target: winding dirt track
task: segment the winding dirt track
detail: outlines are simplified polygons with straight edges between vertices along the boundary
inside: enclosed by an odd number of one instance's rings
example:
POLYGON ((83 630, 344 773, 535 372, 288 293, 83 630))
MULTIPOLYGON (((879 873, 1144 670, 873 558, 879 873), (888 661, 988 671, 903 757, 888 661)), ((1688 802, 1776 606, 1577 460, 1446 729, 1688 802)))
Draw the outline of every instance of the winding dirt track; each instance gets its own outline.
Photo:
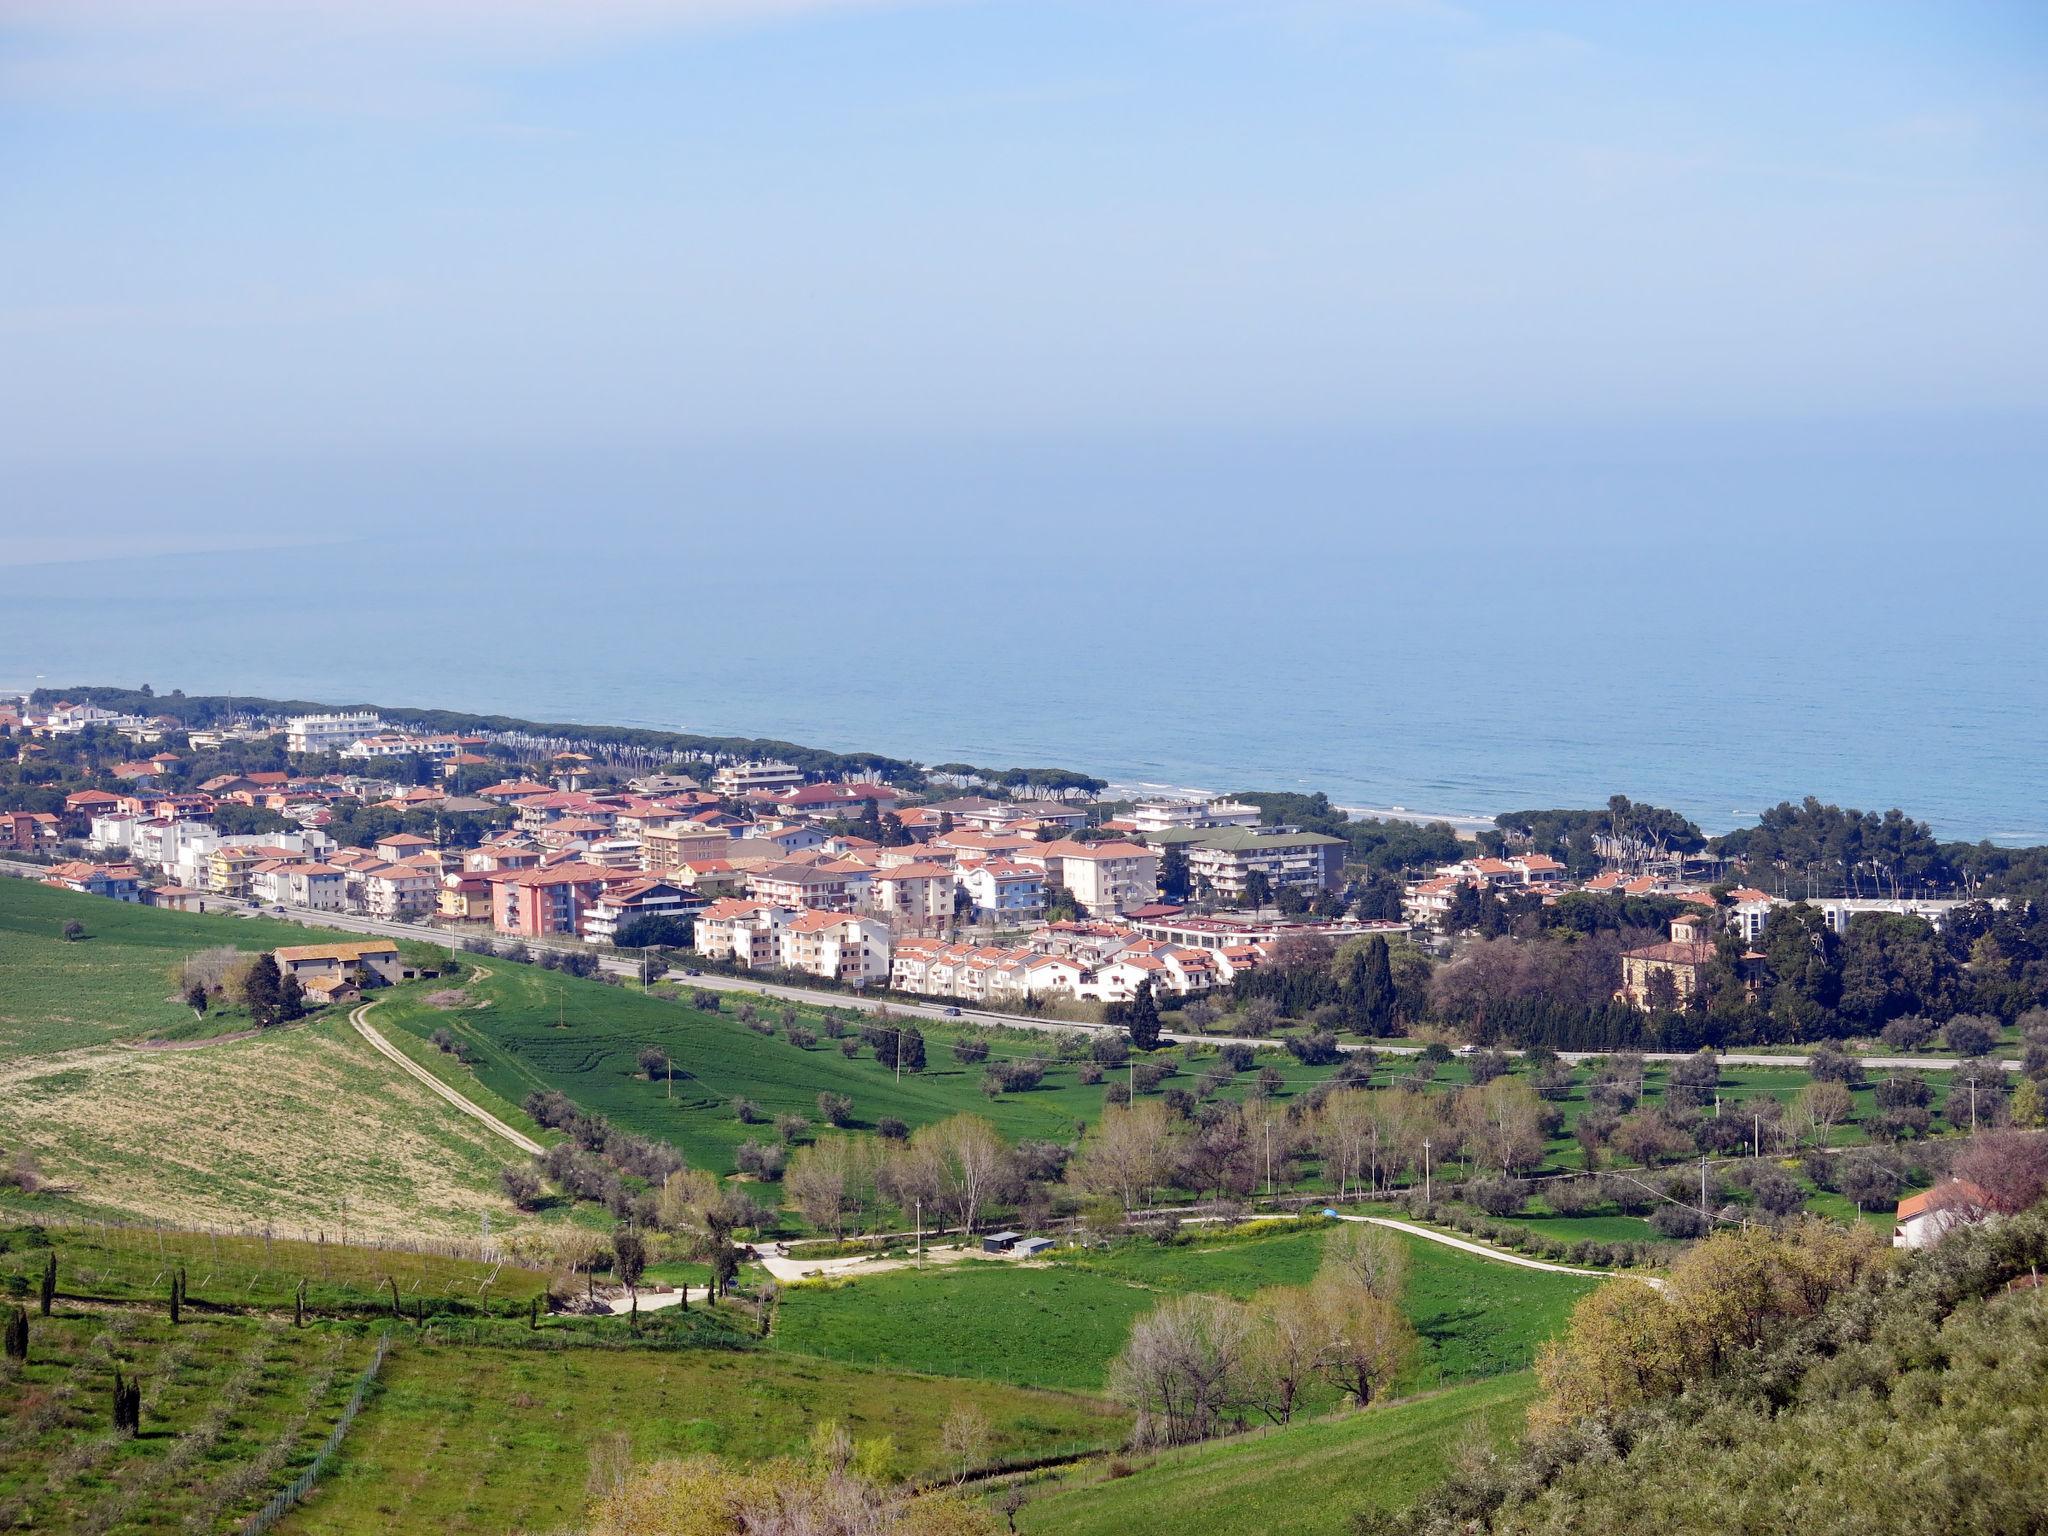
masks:
POLYGON ((529 1155, 540 1156, 546 1149, 465 1097, 411 1060, 367 1021, 367 1014, 378 1004, 373 1001, 357 1006, 349 1015, 350 1024, 376 1050, 455 1107, 529 1155))

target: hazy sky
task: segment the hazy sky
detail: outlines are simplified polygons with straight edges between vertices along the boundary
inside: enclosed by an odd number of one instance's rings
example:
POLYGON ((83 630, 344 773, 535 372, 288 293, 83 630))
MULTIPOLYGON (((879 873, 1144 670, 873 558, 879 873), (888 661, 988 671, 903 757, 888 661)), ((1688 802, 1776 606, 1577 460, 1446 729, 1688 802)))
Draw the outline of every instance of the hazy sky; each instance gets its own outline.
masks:
POLYGON ((1684 431, 1689 423, 1926 422, 2025 436, 2048 404, 2048 5, 1864 0, 1464 4, 1401 0, 0 0, 0 452, 43 492, 137 464, 204 463, 212 485, 280 463, 535 453, 576 461, 698 447, 1070 443, 1243 434, 1684 431))

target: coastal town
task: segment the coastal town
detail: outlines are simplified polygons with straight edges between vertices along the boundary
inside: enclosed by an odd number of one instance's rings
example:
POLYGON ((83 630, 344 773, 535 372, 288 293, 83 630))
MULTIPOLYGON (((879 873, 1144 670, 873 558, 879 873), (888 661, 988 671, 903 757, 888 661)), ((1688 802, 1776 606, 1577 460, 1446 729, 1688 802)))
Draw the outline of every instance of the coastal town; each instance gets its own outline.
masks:
MULTIPOLYGON (((1667 937, 1623 953, 1616 998, 1640 1009, 1687 1007, 1727 940, 1749 960, 1786 896, 1729 880, 1721 858, 1617 837, 1596 840, 1589 874, 1534 849, 1480 850, 1403 873, 1396 913, 1347 866, 1343 839, 1270 818, 1258 805, 1224 798, 1101 799, 1078 789, 1025 798, 954 786, 913 793, 878 778, 821 778, 785 761, 728 758, 629 772, 594 751, 542 749, 511 733, 410 731, 366 709, 238 719, 206 730, 85 702, 0 703, 0 727, 25 761, 56 758, 88 733, 133 749, 99 771, 108 786, 68 789, 55 809, 0 811, 0 852, 39 861, 44 883, 111 899, 194 912, 248 905, 307 917, 343 914, 512 944, 685 948, 709 965, 1000 1008, 1130 1003, 1147 991, 1169 1006, 1227 988, 1304 939, 1335 944, 1373 934, 1430 948, 1475 910, 1552 905, 1573 891, 1681 903, 1667 937), (290 766, 190 776, 196 756, 254 749, 279 752, 290 766)), ((1810 904, 1837 935, 1865 912, 1943 923, 1958 896, 1821 897, 1810 904)))

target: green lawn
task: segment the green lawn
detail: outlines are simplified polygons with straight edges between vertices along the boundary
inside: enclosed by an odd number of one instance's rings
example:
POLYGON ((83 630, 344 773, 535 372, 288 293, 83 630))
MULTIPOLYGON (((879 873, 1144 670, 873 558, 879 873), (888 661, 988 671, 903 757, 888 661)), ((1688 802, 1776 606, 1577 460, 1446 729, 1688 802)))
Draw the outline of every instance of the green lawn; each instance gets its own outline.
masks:
POLYGON ((1257 1532, 1267 1536, 1336 1536, 1348 1529, 1350 1516, 1362 1507, 1395 1508, 1406 1504, 1443 1476, 1456 1449, 1475 1423, 1498 1444, 1515 1436, 1535 1384, 1528 1373, 1518 1373, 1349 1414, 1143 1459, 1127 1477, 1109 1478, 1105 1462, 1095 1461, 1023 1506, 1017 1526, 1029 1536, 1182 1536, 1191 1532, 1257 1532))
MULTIPOLYGON (((0 1062, 117 1040, 188 1037, 197 1021, 176 995, 169 973, 180 960, 206 947, 231 946, 249 951, 332 938, 332 932, 279 921, 163 911, 47 887, 30 880, 0 878, 0 1062), (63 924, 73 918, 85 924, 86 937, 74 943, 62 939, 63 924)), ((209 1017, 208 1033, 247 1027, 247 1018, 231 1012, 209 1017)))
MULTIPOLYGON (((775 1344, 782 1349, 948 1375, 1100 1391, 1108 1364, 1126 1343, 1131 1323, 1169 1293, 1197 1291, 1244 1296, 1267 1284, 1298 1283, 1315 1273, 1325 1229, 1242 1242, 1167 1248, 1138 1243, 1037 1269, 976 1261, 921 1271, 898 1270, 827 1286, 794 1286, 785 1291, 776 1319, 775 1344)), ((1430 1386, 1521 1369, 1530 1363, 1538 1343, 1560 1330, 1577 1299, 1604 1282, 1502 1264, 1419 1238, 1408 1238, 1412 1265, 1405 1305, 1424 1345, 1409 1385, 1430 1386)))
POLYGON ((797 1451, 819 1423, 836 1419, 858 1440, 891 1439, 895 1473, 915 1478, 937 1471, 939 1428, 957 1405, 974 1406, 988 1419, 998 1460, 1119 1443, 1127 1421, 1101 1403, 1066 1395, 872 1370, 790 1355, 712 1350, 547 1350, 431 1345, 401 1347, 388 1361, 377 1391, 313 1496, 279 1528, 306 1536, 386 1536, 390 1534, 570 1530, 582 1514, 593 1468, 616 1449, 632 1461, 705 1452, 749 1460, 797 1451))
POLYGON ((228 1532, 306 1464, 335 1419, 371 1353, 372 1342, 362 1327, 318 1325, 299 1331, 286 1319, 217 1318, 191 1314, 175 1329, 161 1310, 81 1309, 61 1302, 51 1317, 31 1316, 29 1364, 0 1363, 0 1529, 153 1532, 228 1532), (142 1433, 132 1440, 111 1432, 111 1386, 115 1367, 142 1385, 142 1433))

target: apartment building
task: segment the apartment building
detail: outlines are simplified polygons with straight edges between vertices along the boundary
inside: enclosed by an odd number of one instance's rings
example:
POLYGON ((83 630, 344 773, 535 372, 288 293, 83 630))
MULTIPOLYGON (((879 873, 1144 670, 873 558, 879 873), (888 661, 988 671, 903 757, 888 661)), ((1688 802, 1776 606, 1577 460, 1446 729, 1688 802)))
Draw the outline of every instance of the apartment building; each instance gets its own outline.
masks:
POLYGON ((286 751, 296 754, 319 754, 339 751, 384 730, 381 718, 374 711, 338 711, 289 718, 286 723, 286 751))
POLYGON ((728 961, 750 969, 770 967, 780 964, 780 929, 803 914, 799 909, 782 907, 767 902, 736 898, 716 900, 697 912, 693 927, 693 948, 708 959, 728 961))
POLYGON ((1159 854, 1152 848, 1119 840, 1088 843, 1062 839, 1040 845, 1017 856, 1019 862, 1038 865, 1046 871, 1046 887, 1064 886, 1092 916, 1112 915, 1153 902, 1157 898, 1159 854))
POLYGON ((807 911, 784 922, 777 935, 778 961, 782 968, 833 979, 856 987, 886 983, 890 975, 890 935, 888 925, 877 918, 827 911, 807 911))
POLYGON ((683 820, 666 825, 644 827, 641 833, 642 867, 647 873, 658 874, 670 872, 685 864, 725 858, 732 838, 726 830, 683 820))
POLYGON ((574 861, 553 866, 501 873, 491 877, 494 931, 502 935, 529 938, 578 936, 585 916, 611 883, 622 883, 618 872, 574 861))
POLYGON ((1177 830, 1219 828, 1258 825, 1261 813, 1257 806, 1223 799, 1199 799, 1179 801, 1161 799, 1137 802, 1128 818, 1134 831, 1141 835, 1177 830))
POLYGON ((620 928, 642 917, 682 917, 704 906, 703 898, 676 882, 650 876, 639 876, 608 887, 590 906, 583 921, 583 936, 591 942, 612 945, 620 928))
POLYGON ((1189 828, 1153 834, 1149 841, 1157 848, 1180 847, 1185 853, 1195 890, 1215 899, 1234 902, 1244 898, 1247 882, 1254 872, 1261 873, 1274 891, 1290 886, 1319 891, 1339 888, 1345 843, 1339 838, 1289 827, 1243 826, 1211 829, 1189 828))
POLYGON ((793 790, 806 783, 805 774, 792 764, 776 761, 755 761, 729 764, 717 769, 713 776, 712 787, 720 795, 730 798, 743 796, 753 792, 793 790))
POLYGON ((915 861, 890 865, 875 871, 870 882, 868 900, 870 908, 905 929, 922 930, 945 926, 953 917, 955 884, 952 871, 936 863, 915 861))
POLYGON ((973 902, 977 921, 1013 924, 1035 923, 1042 918, 1045 904, 1045 871, 1040 867, 1011 860, 994 858, 961 866, 956 880, 973 902))
POLYGON ((366 870, 363 875, 364 909, 369 916, 395 921, 410 921, 432 915, 438 909, 442 874, 437 863, 420 862, 392 864, 366 870))

